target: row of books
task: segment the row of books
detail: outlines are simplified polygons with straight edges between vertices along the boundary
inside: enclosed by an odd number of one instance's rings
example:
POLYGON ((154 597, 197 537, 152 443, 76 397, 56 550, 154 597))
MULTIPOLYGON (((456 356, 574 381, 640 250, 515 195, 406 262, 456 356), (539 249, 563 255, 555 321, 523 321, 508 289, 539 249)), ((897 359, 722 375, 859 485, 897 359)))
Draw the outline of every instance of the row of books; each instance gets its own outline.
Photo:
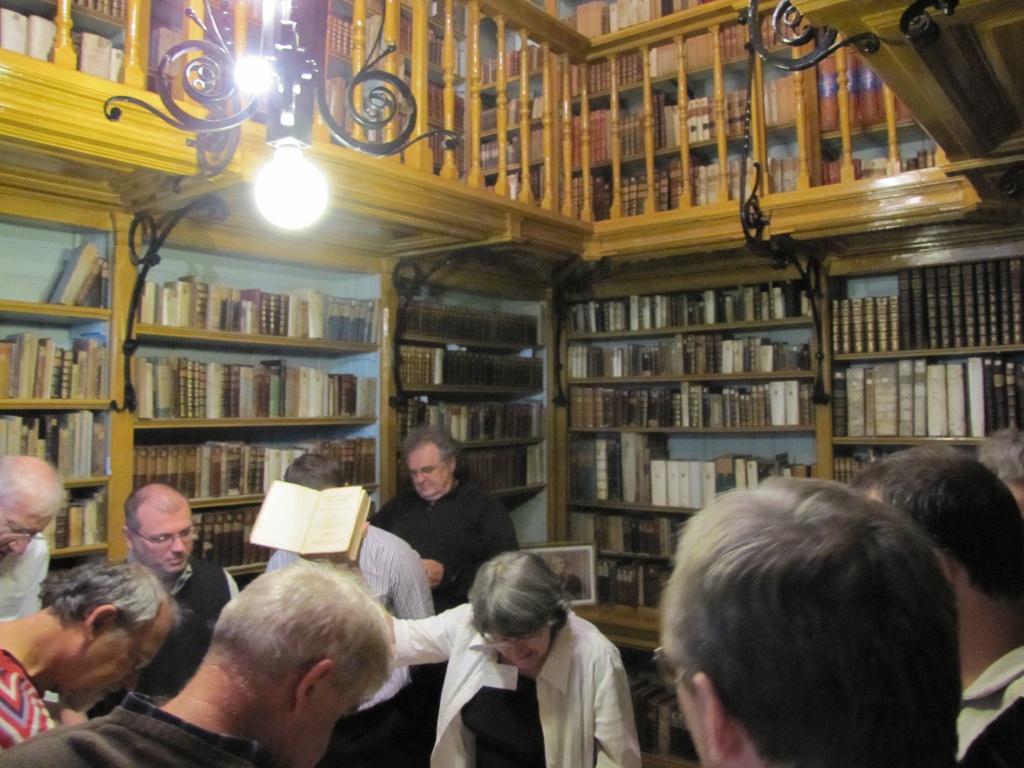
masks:
POLYGON ((107 475, 110 427, 108 413, 88 411, 75 411, 35 416, 15 414, 0 414, 0 455, 24 455, 35 456, 52 464, 64 479, 93 478, 107 475))
MULTIPOLYGON (((444 86, 431 82, 427 82, 427 112, 429 120, 433 121, 439 124, 444 124, 444 86)), ((460 131, 465 128, 465 99, 458 94, 454 94, 453 109, 453 124, 455 130, 460 131)))
POLYGON ((107 488, 99 488, 71 499, 58 510, 44 532, 51 551, 84 546, 99 545, 107 542, 107 488))
POLYGON ((836 455, 833 459, 833 479, 838 482, 845 483, 850 483, 858 472, 869 463, 878 457, 871 455, 867 456, 855 455, 844 456, 836 455))
POLYGON ((600 604, 617 605, 632 607, 658 608, 661 594, 671 572, 671 568, 665 564, 639 561, 625 561, 613 558, 601 557, 596 561, 597 599, 600 604))
POLYGON ((862 297, 832 300, 832 346, 835 353, 869 353, 895 351, 900 350, 900 296, 882 296, 878 297, 862 297))
POLYGON ((159 285, 151 281, 146 284, 139 307, 138 322, 149 324, 289 337, 375 343, 378 338, 378 302, 373 299, 344 298, 331 296, 316 288, 299 289, 276 293, 255 289, 240 289, 218 284, 208 284, 191 275, 159 285))
POLYGON ((135 446, 133 483, 136 488, 155 482, 172 486, 191 499, 212 499, 264 493, 272 481, 283 479, 286 471, 294 460, 305 453, 314 453, 332 456, 340 463, 345 484, 362 485, 376 483, 376 442, 372 437, 301 442, 290 446, 274 446, 254 445, 237 441, 210 441, 200 444, 135 446))
POLYGON ((543 387, 543 359, 535 357, 521 357, 517 355, 495 355, 440 348, 416 347, 404 345, 399 347, 400 358, 399 371, 405 385, 426 384, 430 385, 445 384, 464 386, 490 386, 535 389, 543 387))
MULTIPOLYGON (((522 68, 523 55, 521 50, 506 50, 505 55, 505 74, 506 78, 518 77, 522 68)), ((480 67, 480 81, 486 87, 495 85, 497 81, 498 58, 494 57, 482 61, 480 67)), ((540 71, 543 65, 541 47, 536 45, 527 46, 526 63, 529 73, 535 73, 540 71)))
POLYGON ((72 340, 71 348, 61 348, 50 338, 39 338, 35 332, 19 332, 8 336, 0 344, 0 398, 37 399, 99 399, 107 396, 108 358, 106 346, 102 340, 90 336, 72 340))
POLYGON ((966 362, 930 363, 924 359, 902 360, 865 367, 852 367, 833 371, 833 434, 838 437, 968 437, 982 437, 998 429, 1018 425, 1024 385, 1024 361, 987 357, 968 357, 966 362))
POLYGON ((83 31, 73 31, 71 35, 72 44, 76 52, 78 61, 78 71, 113 82, 120 82, 123 66, 124 53, 123 49, 114 47, 113 41, 101 35, 83 31))
MULTIPOLYGON (((495 131, 497 127, 497 122, 499 106, 481 109, 481 132, 495 131)), ((506 124, 510 127, 517 127, 521 115, 519 98, 509 98, 506 104, 506 124)), ((537 96, 528 101, 528 106, 522 111, 528 114, 530 120, 537 120, 543 117, 543 97, 537 96)))
POLYGON ((126 0, 73 0, 73 5, 121 19, 126 18, 127 8, 127 4, 126 0))
POLYGON ((768 338, 751 337, 723 338, 723 334, 681 334, 654 344, 633 343, 621 346, 597 346, 570 344, 568 351, 568 378, 649 376, 787 372, 811 370, 810 345, 773 341, 768 338))
POLYGON ((685 521, 678 517, 650 517, 582 512, 569 512, 569 540, 595 544, 598 552, 604 554, 641 554, 669 558, 673 555, 678 538, 685 521))
POLYGON ((267 548, 249 543, 249 536, 259 511, 258 506, 193 513, 192 522, 194 533, 193 551, 196 556, 222 567, 229 567, 245 565, 254 565, 267 562, 272 552, 267 548))
POLYGON ((681 421, 681 395, 679 391, 664 387, 624 388, 620 387, 590 387, 574 385, 570 388, 569 407, 569 425, 575 428, 631 427, 673 427, 678 417, 681 421))
POLYGON ((576 439, 572 443, 570 459, 570 498, 574 501, 619 501, 685 510, 702 508, 717 495, 730 490, 756 487, 760 481, 769 476, 810 476, 810 468, 806 465, 792 465, 785 453, 769 458, 729 454, 712 460, 652 458, 665 450, 661 441, 640 433, 624 432, 620 434, 576 439))
POLYGON ((467 442, 540 437, 544 435, 545 406, 542 402, 536 401, 514 403, 488 402, 470 404, 434 403, 416 399, 401 404, 398 409, 399 435, 403 437, 416 427, 422 425, 443 426, 458 442, 467 442))
MULTIPOLYGON (((596 220, 607 220, 610 216, 610 208, 612 199, 611 180, 607 177, 600 174, 595 174, 591 176, 590 191, 590 208, 596 220)), ((571 182, 571 196, 574 215, 579 217, 584 208, 584 181, 582 177, 573 175, 571 182)), ((574 129, 577 117, 573 117, 574 129)))
MULTIPOLYGON (((680 710, 675 690, 669 690, 663 683, 640 680, 631 683, 630 690, 640 747, 643 752, 687 759, 696 765, 698 758, 692 739, 680 710)), ((656 583, 652 570, 650 581, 656 583)))
POLYGON ((48 289, 46 302, 68 306, 93 307, 109 307, 110 277, 110 268, 109 261, 101 255, 97 246, 92 243, 85 243, 69 252, 56 275, 53 285, 48 289))
POLYGON ((809 315, 809 307, 797 281, 781 281, 714 289, 666 294, 633 294, 628 297, 581 302, 571 305, 569 312, 570 330, 575 333, 597 333, 613 331, 669 329, 680 327, 740 322, 758 322, 809 315))
POLYGON ((290 365, 284 360, 267 360, 255 365, 204 362, 180 357, 132 358, 133 378, 138 396, 137 418, 273 418, 372 417, 376 412, 377 378, 331 373, 317 368, 290 365))
MULTIPOLYGON (((846 88, 849 104, 849 126, 854 129, 883 123, 886 119, 882 80, 859 52, 851 47, 846 49, 846 88)), ((840 129, 840 115, 838 102, 839 76, 837 69, 837 57, 831 55, 817 64, 819 125, 822 131, 834 131, 840 129)), ((912 116, 903 103, 897 102, 897 120, 911 120, 912 116)))
MULTIPOLYGON (((1018 344, 1024 343, 1024 260, 1017 258, 908 269, 897 273, 897 300, 899 308, 899 349, 937 349, 1018 344)), ((869 308, 865 307, 865 323, 868 322, 869 308)))
POLYGON ((411 334, 422 334, 465 341, 504 342, 526 346, 538 345, 539 333, 539 322, 537 316, 490 311, 446 305, 434 302, 416 301, 410 304, 405 321, 404 332, 411 334))

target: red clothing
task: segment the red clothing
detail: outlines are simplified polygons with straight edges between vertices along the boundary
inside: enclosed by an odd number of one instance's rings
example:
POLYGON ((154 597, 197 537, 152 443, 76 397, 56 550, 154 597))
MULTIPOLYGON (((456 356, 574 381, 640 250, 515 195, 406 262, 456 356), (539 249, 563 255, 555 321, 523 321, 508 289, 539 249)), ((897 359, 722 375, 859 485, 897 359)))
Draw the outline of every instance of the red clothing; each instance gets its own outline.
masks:
POLYGON ((35 685, 21 663, 6 651, 0 651, 0 750, 6 749, 55 726, 42 698, 42 693, 35 685))

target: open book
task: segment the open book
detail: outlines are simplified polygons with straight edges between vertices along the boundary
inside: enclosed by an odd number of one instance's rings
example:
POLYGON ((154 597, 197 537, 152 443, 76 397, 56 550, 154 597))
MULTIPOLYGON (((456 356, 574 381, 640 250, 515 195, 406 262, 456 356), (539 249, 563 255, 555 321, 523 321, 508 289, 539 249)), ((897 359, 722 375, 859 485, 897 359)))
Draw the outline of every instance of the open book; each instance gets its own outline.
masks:
POLYGON ((362 486, 333 488, 319 491, 295 484, 275 480, 266 495, 250 535, 250 543, 306 555, 347 552, 353 562, 357 560, 363 525, 367 518, 371 500, 362 486))

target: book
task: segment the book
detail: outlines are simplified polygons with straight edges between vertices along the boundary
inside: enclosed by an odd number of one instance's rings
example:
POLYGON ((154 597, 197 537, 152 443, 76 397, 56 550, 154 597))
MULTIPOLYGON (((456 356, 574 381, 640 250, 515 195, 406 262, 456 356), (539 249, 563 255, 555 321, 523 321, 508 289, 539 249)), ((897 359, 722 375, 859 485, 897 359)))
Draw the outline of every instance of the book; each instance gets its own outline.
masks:
POLYGON ((346 552, 353 562, 357 561, 363 530, 370 508, 370 499, 362 485, 317 491, 297 484, 276 480, 270 486, 250 534, 249 543, 295 552, 301 555, 346 552))

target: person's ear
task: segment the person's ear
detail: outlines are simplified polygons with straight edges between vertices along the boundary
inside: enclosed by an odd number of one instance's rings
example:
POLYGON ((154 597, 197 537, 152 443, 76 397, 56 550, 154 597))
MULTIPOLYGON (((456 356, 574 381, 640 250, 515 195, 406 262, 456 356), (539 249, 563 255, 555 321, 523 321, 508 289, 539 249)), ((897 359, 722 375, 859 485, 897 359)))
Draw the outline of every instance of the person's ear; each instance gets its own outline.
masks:
POLYGON ((295 688, 295 695, 294 699, 296 710, 300 712, 307 711, 309 707, 315 707, 319 706, 317 699, 324 686, 332 685, 331 678, 335 672, 336 663, 330 659, 323 659, 317 662, 298 678, 295 688))
POLYGON ((93 609, 86 617, 84 623, 90 639, 94 639, 99 636, 112 629, 118 628, 118 623, 119 611, 114 605, 104 604, 93 609))
POLYGON ((702 722, 707 744, 709 764, 715 766, 740 766, 757 765, 756 751, 745 727, 726 710, 712 681, 705 673, 699 673, 692 678, 690 690, 702 722))

